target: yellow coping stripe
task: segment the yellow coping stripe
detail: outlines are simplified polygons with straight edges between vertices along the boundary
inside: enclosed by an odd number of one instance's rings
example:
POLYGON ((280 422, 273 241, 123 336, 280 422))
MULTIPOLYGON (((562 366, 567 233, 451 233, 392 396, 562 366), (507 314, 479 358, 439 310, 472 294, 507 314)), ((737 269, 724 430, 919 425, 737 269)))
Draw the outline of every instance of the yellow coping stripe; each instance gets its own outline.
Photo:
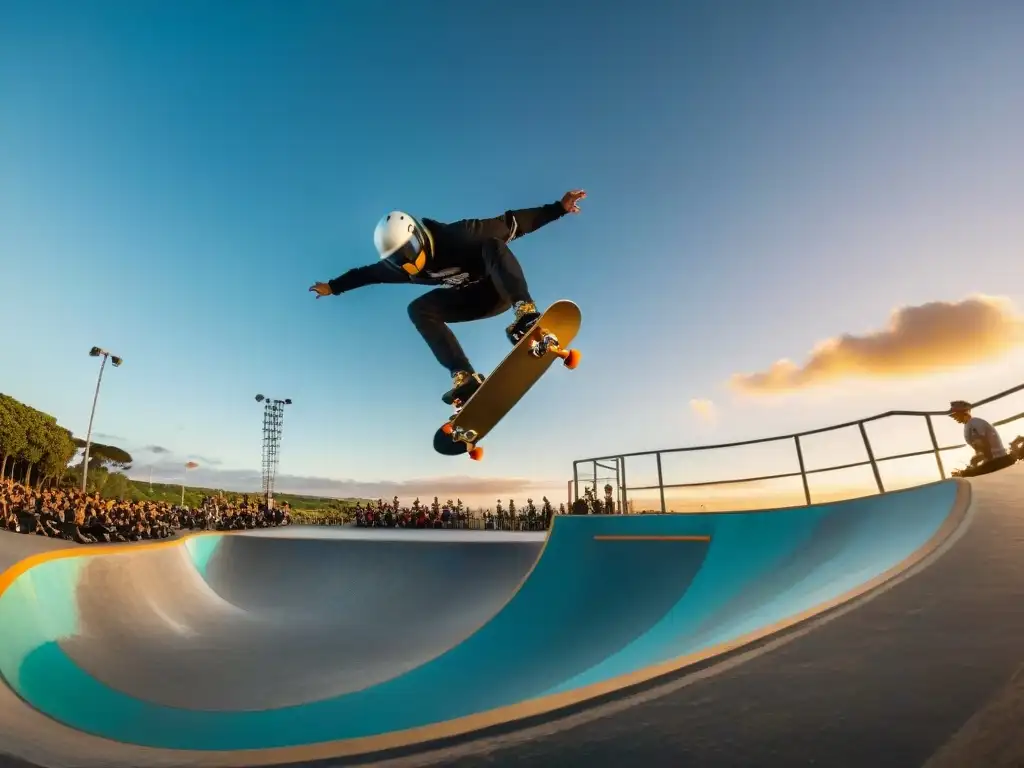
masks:
MULTIPOLYGON (((446 721, 377 735, 283 747, 204 751, 157 748, 129 745, 148 758, 159 758, 171 754, 189 759, 192 765, 222 768, 251 768, 282 763, 341 758, 424 744, 436 740, 466 735, 487 728, 553 712, 657 678, 782 632, 825 612, 863 596, 903 574, 929 557, 950 537, 964 519, 970 507, 972 495, 970 483, 954 478, 957 488, 956 497, 944 522, 924 545, 888 570, 840 595, 801 612, 728 641, 648 667, 565 692, 540 697, 446 721)), ((101 737, 90 736, 102 742, 117 743, 101 737)))
POLYGON ((594 541, 676 541, 699 542, 711 542, 711 535, 594 535, 594 541))
POLYGON ((50 550, 31 555, 15 563, 0 574, 0 597, 17 578, 36 566, 46 562, 75 557, 86 558, 99 556, 120 555, 184 545, 187 540, 204 536, 236 534, 240 531, 203 531, 188 534, 171 539, 150 542, 127 544, 122 542, 96 545, 83 545, 50 550))

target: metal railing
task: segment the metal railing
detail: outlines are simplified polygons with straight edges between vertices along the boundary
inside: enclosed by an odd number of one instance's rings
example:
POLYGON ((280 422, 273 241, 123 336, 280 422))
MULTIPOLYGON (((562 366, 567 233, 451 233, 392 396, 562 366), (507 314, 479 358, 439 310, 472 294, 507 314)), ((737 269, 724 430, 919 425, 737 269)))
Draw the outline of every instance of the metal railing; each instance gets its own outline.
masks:
MULTIPOLYGON (((923 456, 933 455, 940 480, 947 477, 942 458, 943 452, 965 448, 963 443, 944 446, 939 445, 933 421, 935 416, 948 416, 950 411, 915 411, 893 410, 866 418, 792 434, 719 444, 623 453, 573 461, 573 482, 574 498, 580 498, 580 485, 592 483, 596 491, 598 481, 606 478, 598 476, 598 469, 605 470, 614 469, 617 482, 616 506, 624 512, 629 510, 629 493, 639 491, 659 491, 661 513, 667 512, 665 496, 666 489, 682 489, 775 480, 801 477, 805 505, 812 503, 808 476, 816 474, 870 466, 878 493, 886 493, 879 467, 880 463, 923 456), (792 440, 799 468, 798 471, 728 479, 686 483, 664 483, 662 460, 663 455, 690 453, 770 443, 792 440), (866 430, 867 424, 889 418, 902 416, 920 417, 925 420, 931 445, 928 449, 877 457, 866 430), (812 469, 806 468, 802 438, 852 427, 858 427, 867 457, 866 460, 812 469), (655 456, 658 484, 629 487, 627 483, 626 458, 655 456)), ((973 409, 988 404, 1024 390, 1024 383, 971 404, 973 409)), ((997 427, 1024 418, 1024 411, 993 423, 997 427)))

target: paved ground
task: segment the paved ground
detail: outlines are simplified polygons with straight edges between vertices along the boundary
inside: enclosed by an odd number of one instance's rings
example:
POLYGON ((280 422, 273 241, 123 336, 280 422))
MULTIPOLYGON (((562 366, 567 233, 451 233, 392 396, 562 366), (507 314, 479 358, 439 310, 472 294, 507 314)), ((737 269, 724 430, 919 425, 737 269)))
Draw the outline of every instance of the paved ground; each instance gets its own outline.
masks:
MULTIPOLYGON (((724 765, 923 766, 942 768, 975 764, 998 768, 1024 756, 1013 739, 1022 716, 1022 682, 1012 677, 1024 660, 1024 520, 1018 501, 1024 474, 1016 469, 976 481, 971 523, 945 554, 919 573, 874 593, 862 605, 848 606, 739 657, 653 689, 523 731, 462 743, 446 750, 374 763, 378 765, 513 765, 522 761, 551 766, 724 765)), ((462 572, 443 569, 460 558, 447 553, 421 571, 413 556, 423 541, 379 541, 381 531, 371 531, 377 542, 342 542, 343 556, 322 558, 322 548, 340 546, 338 541, 299 541, 286 548, 265 535, 229 538, 206 566, 205 579, 187 570, 182 547, 123 557, 117 569, 97 557, 87 568, 91 589, 80 589, 84 633, 61 644, 79 664, 114 687, 152 700, 155 682, 165 702, 204 708, 237 708, 244 701, 269 706, 335 694, 388 677, 405 664, 418 664, 501 608, 493 593, 513 591, 534 560, 540 542, 494 538, 479 553, 496 566, 489 573, 473 553, 462 572), (391 595, 377 621, 346 653, 364 653, 370 637, 401 633, 422 621, 429 650, 411 661, 403 657, 404 643, 384 644, 361 678, 350 669, 338 675, 331 645, 309 647, 269 665, 266 656, 249 656, 238 630, 262 655, 273 651, 275 639, 288 644, 374 604, 363 576, 383 564, 390 575, 374 586, 377 597, 391 595), (197 685, 205 668, 189 639, 197 636, 220 658, 235 655, 218 673, 217 685, 197 685), (442 618, 428 598, 447 588, 466 601, 465 614, 442 618), (117 589, 117 604, 134 606, 127 615, 152 617, 118 624, 99 597, 117 589), (109 659, 91 656, 83 635, 115 644, 109 659), (257 684, 243 674, 257 659, 270 671, 257 684), (324 606, 323 616, 310 616, 310 604, 324 606), (179 600, 182 588, 197 599, 179 600), (167 625, 181 630, 169 639, 167 625)), ((76 734, 31 711, 0 688, 0 750, 9 744, 41 765, 215 765, 208 759, 181 760, 76 734)), ((806 578, 808 556, 789 560, 788 588, 806 578)), ((735 621, 750 590, 719 615, 719 621, 735 621)), ((323 766, 356 764, 351 760, 318 762, 323 766)), ((8 548, 0 534, 0 567, 8 548)), ((469 540, 430 547, 471 546, 469 540)))
POLYGON ((0 531, 0 574, 18 561, 35 554, 52 551, 57 549, 76 548, 80 546, 71 542, 33 535, 26 535, 14 534, 7 531, 0 531))

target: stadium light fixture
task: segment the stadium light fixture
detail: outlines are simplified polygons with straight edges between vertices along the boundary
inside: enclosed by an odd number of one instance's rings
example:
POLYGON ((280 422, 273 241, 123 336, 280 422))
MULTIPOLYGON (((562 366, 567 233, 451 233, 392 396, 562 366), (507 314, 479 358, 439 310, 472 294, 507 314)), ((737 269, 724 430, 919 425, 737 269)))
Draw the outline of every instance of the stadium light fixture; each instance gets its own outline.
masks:
POLYGON ((272 508, 273 500, 273 489, 278 463, 278 453, 282 430, 284 405, 292 405, 292 399, 270 399, 259 393, 255 398, 257 402, 265 402, 264 408, 262 453, 263 475, 263 487, 265 502, 268 509, 272 508))

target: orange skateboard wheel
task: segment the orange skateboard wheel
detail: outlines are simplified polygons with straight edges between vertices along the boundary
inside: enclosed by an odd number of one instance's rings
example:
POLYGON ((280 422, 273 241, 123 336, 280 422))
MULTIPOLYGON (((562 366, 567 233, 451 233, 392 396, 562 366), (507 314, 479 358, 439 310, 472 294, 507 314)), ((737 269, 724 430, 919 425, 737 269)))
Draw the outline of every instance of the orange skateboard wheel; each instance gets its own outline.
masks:
POLYGON ((453 427, 451 422, 446 422, 441 428, 442 432, 447 435, 451 435, 453 431, 453 427))
POLYGON ((469 456, 472 460, 476 461, 480 461, 483 457, 484 452, 482 447, 476 446, 469 451, 469 456))
POLYGON ((578 350, 572 349, 567 351, 563 358, 563 362, 566 368, 571 370, 576 368, 578 365, 581 357, 581 353, 578 350))

